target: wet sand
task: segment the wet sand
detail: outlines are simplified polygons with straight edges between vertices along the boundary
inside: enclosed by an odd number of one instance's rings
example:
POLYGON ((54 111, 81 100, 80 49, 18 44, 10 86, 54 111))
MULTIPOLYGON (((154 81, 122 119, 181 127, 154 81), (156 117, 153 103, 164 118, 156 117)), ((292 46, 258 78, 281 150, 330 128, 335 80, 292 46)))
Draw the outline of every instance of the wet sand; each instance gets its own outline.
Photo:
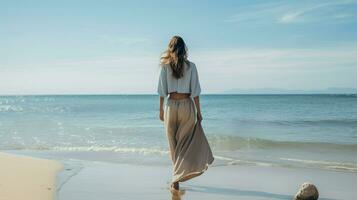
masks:
POLYGON ((201 176, 187 182, 181 184, 181 188, 185 193, 179 198, 168 190, 170 178, 170 168, 165 166, 134 165, 99 162, 87 162, 78 172, 63 184, 59 191, 59 200, 95 200, 99 197, 108 200, 129 199, 134 200, 145 199, 154 200, 181 199, 198 200, 203 199, 210 200, 214 200, 218 199, 223 200, 255 200, 292 199, 299 187, 302 183, 308 181, 316 184, 320 192, 320 200, 348 199, 357 199, 357 194, 354 187, 357 183, 357 173, 338 172, 312 169, 297 169, 266 167, 246 166, 222 166, 212 167, 201 176))

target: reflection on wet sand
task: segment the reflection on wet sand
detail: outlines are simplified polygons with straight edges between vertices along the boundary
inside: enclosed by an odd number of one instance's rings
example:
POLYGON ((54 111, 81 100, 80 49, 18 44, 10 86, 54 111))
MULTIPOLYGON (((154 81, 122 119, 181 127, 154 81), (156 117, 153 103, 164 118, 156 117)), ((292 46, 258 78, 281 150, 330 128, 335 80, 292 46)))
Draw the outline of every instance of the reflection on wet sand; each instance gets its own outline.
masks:
POLYGON ((172 199, 173 200, 182 200, 183 195, 185 194, 185 190, 175 190, 171 189, 172 199))

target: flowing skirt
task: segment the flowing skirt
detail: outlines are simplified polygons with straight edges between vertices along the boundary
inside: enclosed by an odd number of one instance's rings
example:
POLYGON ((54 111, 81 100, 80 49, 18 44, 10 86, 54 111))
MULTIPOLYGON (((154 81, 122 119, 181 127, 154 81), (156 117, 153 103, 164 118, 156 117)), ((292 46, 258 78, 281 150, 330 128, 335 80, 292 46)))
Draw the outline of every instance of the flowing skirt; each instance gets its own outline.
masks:
POLYGON ((178 100, 168 99, 165 109, 164 116, 165 128, 170 150, 170 154, 173 164, 173 173, 172 182, 182 182, 202 174, 207 169, 209 165, 213 163, 214 158, 208 142, 205 136, 201 123, 197 121, 197 113, 194 102, 192 98, 178 100))

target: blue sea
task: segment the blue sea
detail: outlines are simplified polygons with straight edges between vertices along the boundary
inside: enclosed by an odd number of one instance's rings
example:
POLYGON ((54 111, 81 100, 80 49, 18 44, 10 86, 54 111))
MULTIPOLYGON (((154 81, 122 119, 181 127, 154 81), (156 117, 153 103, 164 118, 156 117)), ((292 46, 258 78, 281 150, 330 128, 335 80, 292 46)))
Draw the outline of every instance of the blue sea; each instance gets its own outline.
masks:
MULTIPOLYGON (((202 125, 212 148, 215 158, 214 167, 229 165, 245 165, 275 167, 304 168, 315 168, 325 170, 357 172, 357 95, 201 95, 201 103, 203 118, 202 125)), ((150 165, 170 165, 168 146, 163 124, 159 119, 159 98, 155 95, 50 95, 48 96, 0 96, 0 151, 43 153, 58 158, 141 164, 150 165)))

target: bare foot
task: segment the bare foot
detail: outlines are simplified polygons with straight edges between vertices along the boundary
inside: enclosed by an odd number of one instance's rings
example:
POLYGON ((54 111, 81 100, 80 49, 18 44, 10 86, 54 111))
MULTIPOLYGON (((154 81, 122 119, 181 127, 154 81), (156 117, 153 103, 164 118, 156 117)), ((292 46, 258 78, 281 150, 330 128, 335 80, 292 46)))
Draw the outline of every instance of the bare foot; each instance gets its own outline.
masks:
POLYGON ((179 182, 174 182, 171 184, 171 188, 175 190, 179 190, 179 182))

